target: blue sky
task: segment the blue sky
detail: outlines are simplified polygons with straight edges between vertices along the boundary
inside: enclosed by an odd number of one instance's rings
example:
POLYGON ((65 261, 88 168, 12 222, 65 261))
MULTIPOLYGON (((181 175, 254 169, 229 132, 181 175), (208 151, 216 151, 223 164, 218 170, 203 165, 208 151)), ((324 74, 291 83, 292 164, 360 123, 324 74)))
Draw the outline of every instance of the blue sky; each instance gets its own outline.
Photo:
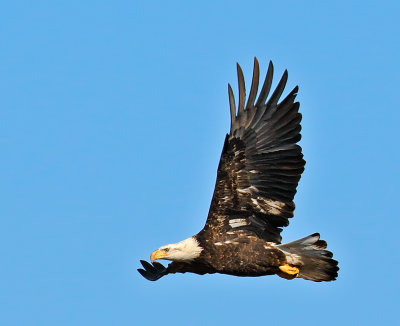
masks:
POLYGON ((400 160, 398 138, 400 112, 398 103, 400 32, 398 17, 400 6, 396 1, 282 1, 278 4, 267 1, 205 1, 196 3, 179 1, 63 1, 15 1, 2 4, 0 26, 0 145, 2 153, 0 163, 0 325, 156 325, 239 325, 247 322, 263 325, 287 322, 299 325, 386 325, 398 319, 397 309, 399 256, 397 249, 399 225, 398 198, 400 160), (270 59, 275 65, 275 82, 287 67, 289 74, 288 90, 298 84, 303 120, 302 145, 307 163, 295 200, 297 207, 295 217, 283 234, 283 241, 290 241, 319 231, 339 261, 341 270, 337 281, 323 284, 298 280, 288 281, 274 276, 258 278, 237 278, 229 276, 173 275, 151 283, 138 275, 139 259, 148 259, 151 251, 167 243, 176 242, 198 232, 204 224, 214 186, 217 166, 225 134, 229 127, 227 83, 231 83, 236 93, 236 61, 242 65, 249 86, 254 55, 258 57, 263 74, 270 59))

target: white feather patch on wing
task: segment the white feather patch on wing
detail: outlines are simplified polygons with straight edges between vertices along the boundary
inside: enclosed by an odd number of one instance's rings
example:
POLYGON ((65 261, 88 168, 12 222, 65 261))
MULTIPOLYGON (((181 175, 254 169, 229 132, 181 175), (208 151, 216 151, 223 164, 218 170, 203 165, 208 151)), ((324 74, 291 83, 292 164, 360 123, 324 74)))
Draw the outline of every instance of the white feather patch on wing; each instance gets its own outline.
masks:
POLYGON ((257 199, 253 198, 251 198, 252 203, 261 211, 259 212, 266 213, 266 211, 262 208, 257 199))
POLYGON ((285 207, 286 203, 269 199, 265 199, 261 197, 256 197, 258 198, 251 198, 253 205, 263 213, 268 213, 274 215, 281 215, 282 211, 285 207))
POLYGON ((236 190, 240 193, 246 193, 251 194, 255 192, 258 192, 258 189, 256 187, 252 186, 245 188, 241 189, 243 188, 239 188, 236 190))
POLYGON ((267 209, 270 214, 276 215, 280 215, 282 210, 285 206, 286 204, 283 202, 272 200, 265 200, 266 206, 267 204, 267 209))
POLYGON ((246 219, 232 219, 229 221, 229 225, 233 228, 235 228, 247 225, 247 223, 246 219))
POLYGON ((227 244, 239 244, 239 242, 228 240, 223 243, 227 244))

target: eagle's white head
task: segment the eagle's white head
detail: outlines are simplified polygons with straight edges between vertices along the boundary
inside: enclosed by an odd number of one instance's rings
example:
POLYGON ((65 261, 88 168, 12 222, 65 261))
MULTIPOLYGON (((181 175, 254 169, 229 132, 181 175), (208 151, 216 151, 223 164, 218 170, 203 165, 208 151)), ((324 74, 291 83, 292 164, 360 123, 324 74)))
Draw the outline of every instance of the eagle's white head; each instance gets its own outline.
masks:
POLYGON ((151 253, 150 259, 153 261, 159 259, 163 259, 180 262, 188 262, 200 256, 200 254, 203 249, 200 245, 196 238, 192 237, 189 238, 174 244, 170 244, 163 246, 151 253))

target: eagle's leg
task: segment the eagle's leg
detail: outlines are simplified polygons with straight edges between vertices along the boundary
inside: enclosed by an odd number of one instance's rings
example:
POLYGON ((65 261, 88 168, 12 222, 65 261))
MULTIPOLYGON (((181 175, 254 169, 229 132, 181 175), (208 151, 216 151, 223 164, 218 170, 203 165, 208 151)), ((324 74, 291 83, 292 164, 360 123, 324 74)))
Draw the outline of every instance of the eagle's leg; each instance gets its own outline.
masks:
POLYGON ((299 269, 296 267, 292 266, 288 264, 283 265, 279 266, 279 269, 283 272, 290 275, 291 276, 295 276, 299 273, 299 269))

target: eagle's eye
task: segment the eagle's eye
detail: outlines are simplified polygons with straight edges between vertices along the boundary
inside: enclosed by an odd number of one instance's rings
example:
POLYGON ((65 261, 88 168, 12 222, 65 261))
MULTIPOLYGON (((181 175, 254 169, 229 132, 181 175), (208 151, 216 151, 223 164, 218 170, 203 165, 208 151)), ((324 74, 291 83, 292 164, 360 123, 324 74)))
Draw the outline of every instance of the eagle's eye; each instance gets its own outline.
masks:
POLYGON ((165 248, 161 250, 165 251, 163 252, 169 252, 169 248, 165 248))

